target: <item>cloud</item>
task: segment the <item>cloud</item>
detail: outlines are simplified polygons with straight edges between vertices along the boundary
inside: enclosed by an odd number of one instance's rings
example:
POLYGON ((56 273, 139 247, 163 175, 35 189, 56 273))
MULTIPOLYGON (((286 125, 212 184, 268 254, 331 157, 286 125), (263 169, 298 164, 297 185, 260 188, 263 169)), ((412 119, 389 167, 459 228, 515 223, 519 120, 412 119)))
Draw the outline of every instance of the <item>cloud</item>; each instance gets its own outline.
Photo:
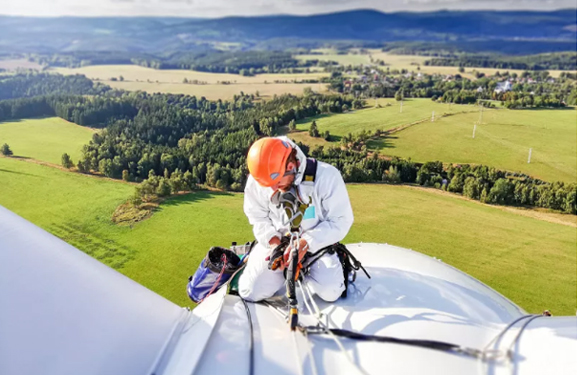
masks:
POLYGON ((211 17, 219 17, 235 15, 302 14, 324 13, 354 9, 374 9, 387 12, 402 11, 429 11, 441 9, 491 9, 496 10, 523 9, 553 10, 563 8, 575 8, 575 0, 433 0, 409 0, 395 1, 373 0, 215 0, 0 0, 0 14, 39 16, 54 16, 65 15, 88 16, 129 16, 133 15, 152 16, 211 17))

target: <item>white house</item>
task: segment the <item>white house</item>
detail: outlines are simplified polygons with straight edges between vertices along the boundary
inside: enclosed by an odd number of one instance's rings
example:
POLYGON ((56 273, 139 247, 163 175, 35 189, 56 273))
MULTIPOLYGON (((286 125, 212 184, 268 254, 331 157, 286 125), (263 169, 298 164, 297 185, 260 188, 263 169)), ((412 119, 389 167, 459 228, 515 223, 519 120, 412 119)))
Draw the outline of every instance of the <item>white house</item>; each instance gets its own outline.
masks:
POLYGON ((507 81, 505 81, 497 83, 497 85, 494 91, 497 93, 505 92, 510 91, 512 90, 512 86, 511 82, 507 81))

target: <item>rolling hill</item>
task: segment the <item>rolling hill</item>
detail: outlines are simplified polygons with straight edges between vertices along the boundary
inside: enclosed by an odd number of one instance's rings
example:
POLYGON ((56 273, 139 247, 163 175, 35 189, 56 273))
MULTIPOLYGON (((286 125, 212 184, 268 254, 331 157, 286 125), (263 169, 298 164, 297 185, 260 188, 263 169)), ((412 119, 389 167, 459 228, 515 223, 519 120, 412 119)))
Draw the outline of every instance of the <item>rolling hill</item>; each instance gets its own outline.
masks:
POLYGON ((90 18, 76 17, 45 18, 0 16, 0 48, 5 53, 29 52, 104 51, 161 52, 212 49, 215 42, 234 42, 244 49, 254 47, 276 49, 288 47, 321 45, 327 41, 347 41, 384 42, 401 41, 462 42, 486 43, 479 46, 490 50, 517 43, 529 43, 525 50, 532 53, 563 50, 574 50, 577 18, 574 8, 549 12, 523 11, 443 11, 416 13, 411 12, 385 13, 372 10, 359 10, 307 16, 293 16, 289 15, 208 19, 163 17, 133 17, 129 18, 99 17, 90 18))

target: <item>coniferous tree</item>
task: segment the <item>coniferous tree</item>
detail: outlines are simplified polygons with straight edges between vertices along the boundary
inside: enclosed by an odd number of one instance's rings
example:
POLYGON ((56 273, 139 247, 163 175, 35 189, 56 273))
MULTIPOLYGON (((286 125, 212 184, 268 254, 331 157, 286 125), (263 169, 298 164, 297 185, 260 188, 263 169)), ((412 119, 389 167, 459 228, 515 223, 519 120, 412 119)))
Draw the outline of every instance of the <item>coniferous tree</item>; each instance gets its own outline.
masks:
POLYGON ((74 165, 70 157, 67 153, 64 153, 61 158, 61 163, 63 167, 69 169, 73 167, 74 165))
POLYGON ((312 137, 320 137, 320 135, 319 131, 317 127, 316 121, 313 121, 310 127, 309 131, 309 135, 312 137))
POLYGON ((13 155, 13 153, 8 144, 4 143, 0 148, 0 153, 1 153, 5 156, 9 156, 13 155))

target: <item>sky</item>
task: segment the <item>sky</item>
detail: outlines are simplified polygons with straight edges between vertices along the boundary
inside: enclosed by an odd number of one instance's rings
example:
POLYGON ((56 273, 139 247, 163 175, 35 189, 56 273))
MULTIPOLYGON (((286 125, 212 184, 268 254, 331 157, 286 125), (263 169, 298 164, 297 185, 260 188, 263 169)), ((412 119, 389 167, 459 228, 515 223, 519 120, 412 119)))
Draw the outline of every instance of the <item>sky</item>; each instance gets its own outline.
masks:
POLYGON ((354 9, 374 9, 386 12, 409 11, 431 11, 443 9, 458 10, 486 9, 493 10, 554 10, 564 8, 575 8, 576 0, 386 0, 0 0, 0 14, 30 16, 159 16, 204 17, 244 16, 280 14, 295 14, 302 15, 324 13, 354 9))

